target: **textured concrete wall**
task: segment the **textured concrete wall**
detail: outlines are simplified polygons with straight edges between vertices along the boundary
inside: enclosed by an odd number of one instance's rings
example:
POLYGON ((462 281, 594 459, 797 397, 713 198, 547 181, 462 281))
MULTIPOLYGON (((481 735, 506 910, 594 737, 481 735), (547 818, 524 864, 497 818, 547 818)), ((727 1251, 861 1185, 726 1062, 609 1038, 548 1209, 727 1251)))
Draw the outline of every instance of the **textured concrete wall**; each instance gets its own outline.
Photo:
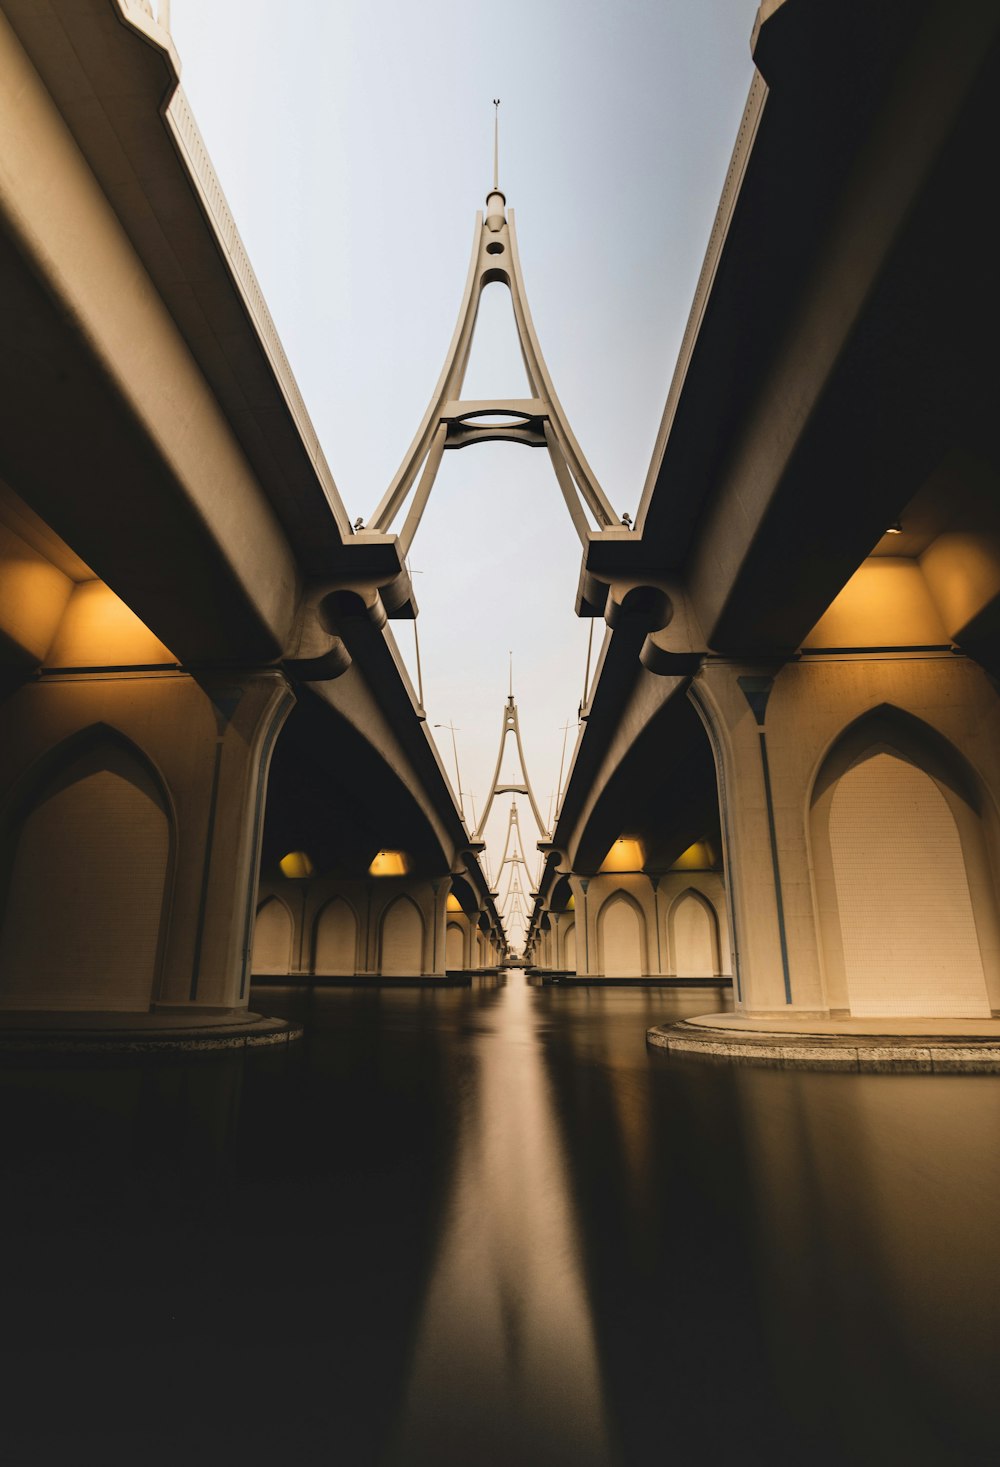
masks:
POLYGON ((706 665, 692 690, 721 748, 723 827, 739 964, 736 1001, 748 1011, 765 1013, 797 1008, 819 1013, 849 1009, 844 953, 863 930, 874 933, 873 918, 864 916, 865 888, 857 874, 878 862, 887 933, 905 912, 914 943, 943 954, 942 930, 955 938, 949 969, 965 976, 940 975, 934 993, 915 975, 908 989, 896 965, 884 957, 880 977, 872 972, 853 998, 864 1013, 966 1012, 980 963, 992 1009, 1000 1007, 997 892, 1000 886, 1000 700, 990 679, 977 664, 949 652, 804 657, 778 671, 760 726, 737 680, 766 673, 760 666, 718 662, 706 665), (846 800, 830 843, 830 811, 837 783, 850 768, 884 751, 893 756, 886 764, 876 761, 846 800), (900 758, 935 785, 935 800, 914 773, 903 776, 905 813, 895 810, 900 758), (915 894, 934 867, 941 898, 917 900, 915 894), (971 957, 966 902, 972 909, 979 960, 971 957), (949 808, 951 825, 944 825, 941 801, 949 808), (771 797, 763 773, 765 749, 771 797))
POLYGON ((606 872, 590 878, 571 877, 575 908, 548 914, 549 933, 542 932, 534 957, 538 968, 598 977, 676 976, 689 977, 729 975, 731 967, 725 888, 721 872, 684 870, 652 878, 640 872, 606 872))
POLYGON ((0 703, 0 955, 0 1007, 74 1009, 224 1008, 245 1005, 253 902, 268 763, 274 740, 293 699, 285 679, 277 672, 190 676, 174 669, 150 672, 57 673, 26 683, 0 703))
POLYGON ((262 878, 256 900, 258 914, 264 913, 270 900, 278 897, 290 913, 293 929, 289 961, 283 966, 268 966, 263 955, 254 957, 253 974, 260 976, 444 976, 446 971, 463 971, 496 964, 496 953, 488 937, 478 931, 478 915, 447 910, 451 878, 344 878, 320 875, 299 881, 273 875, 262 878))

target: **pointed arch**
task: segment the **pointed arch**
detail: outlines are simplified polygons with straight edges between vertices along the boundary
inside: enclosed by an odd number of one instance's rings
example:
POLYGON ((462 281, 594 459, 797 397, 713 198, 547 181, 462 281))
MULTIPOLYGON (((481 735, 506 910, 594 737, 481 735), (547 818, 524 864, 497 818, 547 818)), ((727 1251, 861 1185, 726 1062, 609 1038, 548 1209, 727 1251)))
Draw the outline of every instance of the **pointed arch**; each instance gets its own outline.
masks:
POLYGON ((446 971, 456 972, 465 970, 465 933, 462 926, 457 921, 449 921, 446 926, 445 943, 445 965, 446 971))
POLYGON ((291 970, 294 923, 290 909, 282 899, 275 895, 270 895, 259 903, 255 917, 251 955, 251 974, 263 976, 275 976, 288 974, 291 970))
POLYGON ((606 898, 598 912, 597 931, 600 972, 607 977, 639 977, 648 972, 648 965, 645 915, 642 908, 631 893, 619 887, 606 898))
POLYGON ((176 823, 166 783, 145 751, 111 725, 96 722, 59 743, 30 768, 7 803, 3 819, 4 864, 0 872, 0 1002, 9 1008, 147 1010, 159 991, 172 887, 176 823))
POLYGON ((576 925, 574 920, 567 924, 562 937, 562 968, 569 973, 576 973, 577 969, 576 942, 576 925))
POLYGON ((985 825, 996 815, 982 782, 958 749, 922 719, 884 703, 851 722, 828 747, 817 768, 810 791, 808 827, 814 895, 828 1001, 831 1008, 861 1015, 987 1016, 990 1011, 990 992, 999 993, 1000 917, 985 825))
POLYGON ((876 747, 884 746, 925 770, 943 787, 962 800, 979 815, 982 811, 986 793, 980 776, 953 743, 923 719, 891 703, 883 702, 862 713, 830 740, 817 763, 810 788, 810 802, 814 803, 850 765, 876 747))
POLYGON ((353 905, 341 894, 336 894, 319 910, 314 924, 313 945, 313 973, 318 976, 354 976, 358 969, 358 946, 359 922, 353 905))
POLYGON ((549 910, 554 913, 561 913, 568 910, 573 910, 573 894, 568 875, 564 874, 557 877, 553 885, 549 900, 549 910))
POLYGON ((667 915, 668 953, 672 962, 674 974, 678 977, 706 977, 717 976, 721 973, 719 928, 718 915, 713 904, 705 894, 693 886, 689 886, 679 893, 672 902, 667 915))
POLYGON ((413 899, 402 892, 388 904, 382 915, 379 932, 379 971, 384 976, 419 976, 424 970, 423 960, 425 925, 423 916, 413 899))

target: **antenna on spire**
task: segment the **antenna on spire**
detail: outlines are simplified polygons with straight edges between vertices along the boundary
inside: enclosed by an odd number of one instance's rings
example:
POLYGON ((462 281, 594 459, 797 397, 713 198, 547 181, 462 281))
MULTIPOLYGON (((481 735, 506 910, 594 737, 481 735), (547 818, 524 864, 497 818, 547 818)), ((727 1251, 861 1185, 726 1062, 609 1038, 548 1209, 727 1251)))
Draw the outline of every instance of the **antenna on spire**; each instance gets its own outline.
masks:
POLYGON ((494 160, 493 187, 495 191, 499 189, 498 176, 498 111, 500 103, 500 99, 493 99, 493 104, 495 109, 494 130, 494 160))
POLYGON ((509 652, 509 694, 510 698, 513 698, 513 684, 512 661, 512 649, 509 652))

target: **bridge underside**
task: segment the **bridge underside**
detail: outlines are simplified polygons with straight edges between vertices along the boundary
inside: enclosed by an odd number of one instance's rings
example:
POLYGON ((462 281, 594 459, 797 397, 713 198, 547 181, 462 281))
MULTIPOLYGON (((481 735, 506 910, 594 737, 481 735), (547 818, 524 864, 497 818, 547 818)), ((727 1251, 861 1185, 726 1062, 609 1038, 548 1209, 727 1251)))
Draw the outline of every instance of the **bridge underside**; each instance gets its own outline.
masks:
POLYGON ((593 535, 581 573, 579 610, 605 616, 610 628, 533 916, 531 950, 541 969, 662 976, 691 966, 692 934, 701 932, 701 967, 732 974, 737 1010, 765 1024, 767 1017, 986 1023, 1000 1012, 1000 711, 994 679, 1000 662, 1000 448, 995 410, 1000 297, 982 186, 995 151, 1000 19, 988 4, 836 7, 786 3, 763 14, 755 34, 755 78, 633 536, 627 544, 593 535))
POLYGON ((414 897, 431 938, 420 973, 446 972, 449 922, 467 936, 460 967, 495 961, 500 926, 451 791, 384 619, 379 555, 398 570, 393 544, 358 548, 182 92, 169 39, 141 9, 128 5, 39 7, 11 2, 0 17, 0 303, 5 327, 0 379, 4 408, 0 460, 0 1026, 138 1029, 227 1026, 248 1007, 262 848, 265 876, 277 882, 285 855, 304 856, 311 872, 287 882, 295 892, 346 882, 361 906, 388 888, 414 897), (384 849, 397 853, 407 875, 380 880, 369 874, 384 849), (457 915, 446 912, 453 884, 463 897, 457 915))

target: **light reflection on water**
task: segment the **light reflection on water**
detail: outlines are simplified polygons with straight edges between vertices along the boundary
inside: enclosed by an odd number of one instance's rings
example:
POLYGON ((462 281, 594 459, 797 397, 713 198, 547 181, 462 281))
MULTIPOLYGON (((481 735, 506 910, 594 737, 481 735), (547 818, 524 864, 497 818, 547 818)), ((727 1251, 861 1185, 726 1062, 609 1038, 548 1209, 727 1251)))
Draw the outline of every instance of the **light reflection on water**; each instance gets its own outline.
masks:
POLYGON ((556 1464, 603 1464, 609 1459, 598 1366, 572 1199, 528 987, 517 978, 470 1042, 476 1082, 462 1095, 453 1188, 422 1313, 401 1428, 391 1460, 447 1463, 536 1461, 556 1464))
POLYGON ((348 1467, 515 1463, 531 1467, 714 1463, 750 1457, 783 1464, 978 1463, 993 1460, 1000 1206, 1000 1080, 990 1076, 853 1076, 748 1070, 681 1062, 644 1046, 646 1025, 723 1006, 721 990, 532 987, 515 973, 465 989, 363 987, 255 993, 256 1008, 301 1011, 309 1026, 302 1046, 196 1063, 12 1064, 0 1072, 0 1228, 7 1264, 0 1349, 5 1459, 15 1461, 338 1463, 348 1467))

